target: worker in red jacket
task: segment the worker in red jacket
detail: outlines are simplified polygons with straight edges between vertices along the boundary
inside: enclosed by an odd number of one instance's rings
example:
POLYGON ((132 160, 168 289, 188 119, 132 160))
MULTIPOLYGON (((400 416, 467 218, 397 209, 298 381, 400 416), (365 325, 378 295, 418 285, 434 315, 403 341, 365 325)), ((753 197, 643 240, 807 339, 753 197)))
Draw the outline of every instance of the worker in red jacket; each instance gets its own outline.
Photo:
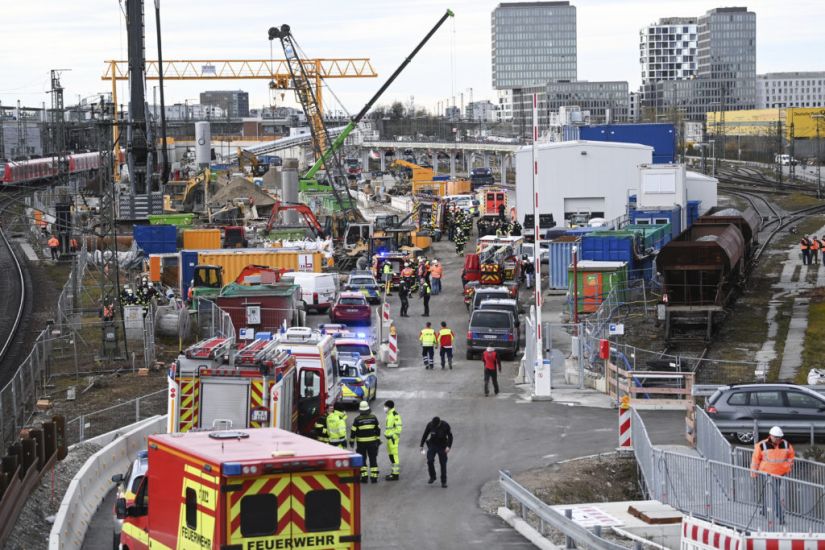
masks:
POLYGON ((501 371, 501 362, 497 353, 493 347, 487 347, 486 351, 483 353, 482 357, 484 368, 484 389, 485 397, 489 395, 489 382, 491 379, 496 396, 499 392, 499 386, 497 380, 497 373, 501 371))

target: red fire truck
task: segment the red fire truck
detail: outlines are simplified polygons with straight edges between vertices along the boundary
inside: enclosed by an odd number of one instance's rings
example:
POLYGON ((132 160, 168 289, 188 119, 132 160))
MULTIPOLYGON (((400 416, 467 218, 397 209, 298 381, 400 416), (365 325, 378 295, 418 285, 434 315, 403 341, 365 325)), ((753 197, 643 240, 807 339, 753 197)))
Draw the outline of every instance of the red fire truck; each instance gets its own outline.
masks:
POLYGON ((124 520, 120 540, 122 547, 131 550, 154 548, 238 550, 314 548, 355 550, 361 548, 359 470, 362 463, 360 455, 275 428, 151 435, 148 439, 148 470, 131 504, 121 497, 115 504, 117 517, 124 520))

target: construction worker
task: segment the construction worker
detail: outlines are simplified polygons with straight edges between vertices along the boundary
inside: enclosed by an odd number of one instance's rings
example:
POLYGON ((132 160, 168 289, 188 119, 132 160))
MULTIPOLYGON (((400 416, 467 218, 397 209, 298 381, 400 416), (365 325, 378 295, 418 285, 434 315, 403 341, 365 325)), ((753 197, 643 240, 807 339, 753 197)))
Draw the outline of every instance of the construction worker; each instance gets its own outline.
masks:
POLYGON ((384 409, 386 416, 386 422, 384 434, 387 441, 387 449, 389 458, 391 465, 391 473, 384 477, 388 481, 395 481, 399 479, 400 473, 400 467, 398 446, 402 429, 402 420, 400 415, 395 409, 394 401, 388 399, 384 405, 384 409))
POLYGON ((752 477, 757 479, 758 483, 759 498, 762 502, 762 515, 766 515, 766 489, 769 478, 772 486, 774 510, 780 524, 784 524, 784 516, 782 504, 781 478, 790 473, 793 467, 795 452, 792 446, 784 437, 783 430, 778 426, 773 426, 769 432, 769 437, 756 443, 751 462, 752 477), (759 476, 758 473, 771 474, 771 479, 766 475, 759 476))
POLYGON ((51 260, 58 260, 59 254, 60 241, 58 239, 55 235, 52 235, 47 242, 48 247, 50 248, 51 256, 51 260))
POLYGON ((800 247, 802 254, 803 265, 810 265, 810 248, 811 244, 809 239, 806 234, 800 241, 800 247))
POLYGON ((431 324, 428 320, 425 325, 425 328, 421 330, 419 337, 422 347, 422 353, 425 369, 432 369, 434 366, 434 348, 436 341, 436 336, 435 332, 432 328, 431 324))
POLYGON ((336 401, 333 411, 327 415, 327 432, 329 444, 342 448, 346 448, 347 438, 347 415, 343 408, 343 404, 336 401))
POLYGON ((440 353, 441 370, 445 370, 445 357, 449 365, 449 369, 452 370, 453 366, 453 345, 455 338, 453 331, 447 327, 446 321, 442 321, 438 336, 438 342, 440 353))
POLYGON ((350 447, 354 446, 363 459, 363 464, 361 468, 361 483, 366 483, 370 480, 373 484, 378 482, 379 471, 377 463, 377 457, 381 431, 377 417, 371 413, 369 405, 366 401, 361 401, 359 405, 360 414, 354 419, 350 432, 350 447))
MULTIPOLYGON (((810 253, 811 259, 813 264, 818 264, 818 252, 820 248, 820 242, 815 235, 810 239, 810 253)), ((823 256, 823 260, 825 263, 825 256, 823 256)), ((822 253, 825 255, 825 252, 822 253)))
POLYGON ((400 317, 409 317, 408 313, 409 301, 409 285, 407 280, 402 280, 399 287, 399 297, 401 302, 400 313, 400 317))
POLYGON ((430 298, 432 291, 430 284, 426 278, 421 278, 420 282, 421 288, 421 295, 423 303, 424 309, 422 316, 427 317, 429 316, 429 304, 430 298))
POLYGON ((76 238, 72 237, 70 240, 69 245, 71 254, 72 253, 76 253, 79 249, 79 247, 78 242, 76 238))
POLYGON ((327 424, 328 426, 328 418, 329 414, 325 414, 316 419, 314 426, 312 434, 313 438, 320 442, 329 443, 329 438, 327 424))
POLYGON ((433 484, 436 480, 436 473, 434 465, 435 456, 438 455, 441 473, 441 484, 442 488, 447 488, 447 462, 448 454, 453 444, 453 436, 449 424, 436 416, 432 420, 426 427, 420 442, 421 453, 425 455, 424 446, 426 442, 427 448, 426 453, 429 477, 428 483, 433 484))
POLYGON ((432 294, 436 295, 440 294, 441 290, 441 280, 443 273, 443 266, 439 263, 437 259, 434 259, 430 268, 430 274, 432 286, 432 294))
POLYGON ((501 372, 502 368, 500 359, 494 348, 488 346, 482 356, 484 371, 484 392, 485 396, 489 396, 489 381, 492 380, 494 392, 497 396, 499 392, 499 386, 497 380, 497 372, 501 372))

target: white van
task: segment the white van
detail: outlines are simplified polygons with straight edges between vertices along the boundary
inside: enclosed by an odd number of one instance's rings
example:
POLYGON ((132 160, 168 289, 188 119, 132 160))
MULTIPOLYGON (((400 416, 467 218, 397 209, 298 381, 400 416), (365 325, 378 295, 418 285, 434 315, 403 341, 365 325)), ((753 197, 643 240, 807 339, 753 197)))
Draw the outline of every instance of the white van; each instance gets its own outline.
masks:
POLYGON ((331 306, 335 299, 337 288, 337 279, 333 274, 327 273, 301 272, 287 272, 281 276, 281 281, 294 283, 301 287, 302 298, 306 305, 307 311, 312 310, 322 313, 327 311, 331 306))

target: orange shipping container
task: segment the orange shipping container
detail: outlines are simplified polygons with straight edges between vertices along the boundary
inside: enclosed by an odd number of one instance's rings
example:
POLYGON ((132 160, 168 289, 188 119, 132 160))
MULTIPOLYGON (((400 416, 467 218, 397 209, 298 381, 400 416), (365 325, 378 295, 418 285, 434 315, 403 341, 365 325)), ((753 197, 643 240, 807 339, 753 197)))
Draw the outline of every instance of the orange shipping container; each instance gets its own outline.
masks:
POLYGON ((454 195, 471 194, 471 182, 466 179, 458 179, 456 180, 452 180, 447 182, 447 188, 446 195, 454 195))
POLYGON ((187 229, 183 231, 183 249, 188 250, 207 249, 205 250, 221 248, 221 234, 220 229, 214 228, 202 228, 200 229, 187 229))
POLYGON ((325 264, 323 253, 308 251, 269 251, 257 249, 249 250, 240 249, 225 252, 219 251, 198 253, 198 265, 214 265, 223 267, 223 279, 225 283, 233 282, 247 265, 260 265, 278 269, 301 271, 321 272, 325 264))
POLYGON ((156 255, 150 255, 149 260, 149 280, 155 283, 159 283, 161 279, 161 260, 160 256, 156 255))

